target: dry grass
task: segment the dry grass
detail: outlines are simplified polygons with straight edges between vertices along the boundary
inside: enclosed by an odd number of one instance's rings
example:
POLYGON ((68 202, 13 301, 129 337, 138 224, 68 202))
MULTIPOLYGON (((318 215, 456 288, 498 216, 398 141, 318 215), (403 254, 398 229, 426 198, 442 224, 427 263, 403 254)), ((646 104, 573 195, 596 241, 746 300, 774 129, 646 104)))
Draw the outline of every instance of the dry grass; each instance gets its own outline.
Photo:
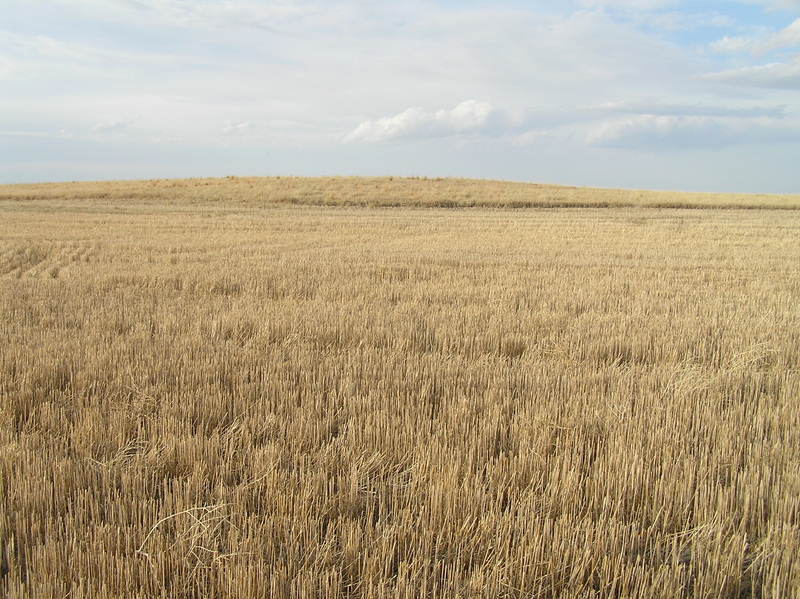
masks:
MULTIPOLYGON (((800 589, 800 211, 655 209, 646 205, 705 203, 643 193, 641 202, 603 191, 613 208, 499 209, 550 188, 464 181, 239 179, 226 181, 114 183, 81 185, 0 187, 0 304, 0 595, 10 597, 795 597, 800 589), (444 205, 449 188, 457 204, 498 207, 455 210, 423 207, 444 205), (345 205, 404 205, 389 210, 345 205), (291 205, 342 201, 339 207, 291 205)), ((725 198, 720 205, 796 207, 797 198, 725 198)), ((569 202, 585 206, 590 190, 563 191, 569 202)))
POLYGON ((94 207, 101 201, 111 202, 118 208, 118 201, 177 205, 182 204, 194 205, 219 203, 263 207, 276 204, 327 206, 382 207, 460 207, 507 208, 608 207, 790 209, 800 209, 800 195, 685 193, 633 190, 600 189, 526 183, 442 178, 314 178, 286 177, 264 178, 229 177, 224 179, 197 179, 44 184, 0 186, 0 199, 33 200, 43 203, 54 200, 89 200, 94 207))

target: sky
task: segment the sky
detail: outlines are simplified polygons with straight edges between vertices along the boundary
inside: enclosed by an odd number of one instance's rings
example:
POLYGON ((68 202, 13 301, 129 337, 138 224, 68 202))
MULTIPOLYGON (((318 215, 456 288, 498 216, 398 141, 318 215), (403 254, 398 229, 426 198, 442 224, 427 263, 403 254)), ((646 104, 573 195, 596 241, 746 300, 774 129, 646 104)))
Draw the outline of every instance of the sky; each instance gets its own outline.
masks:
POLYGON ((679 0, 473 0, 389 1, 365 0, 0 0, 0 183, 221 176, 332 175, 378 175, 481 178, 615 188, 760 193, 800 193, 800 0, 683 1, 679 0))

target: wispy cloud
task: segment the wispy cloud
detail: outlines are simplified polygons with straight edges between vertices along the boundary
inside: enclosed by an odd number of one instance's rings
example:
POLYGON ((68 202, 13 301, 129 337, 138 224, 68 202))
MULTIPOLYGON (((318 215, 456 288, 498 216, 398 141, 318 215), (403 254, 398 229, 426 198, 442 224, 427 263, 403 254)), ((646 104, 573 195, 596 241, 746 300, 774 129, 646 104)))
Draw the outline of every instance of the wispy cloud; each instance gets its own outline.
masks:
POLYGON ((768 107, 758 106, 720 106, 700 104, 682 104, 622 101, 600 104, 594 108, 599 112, 623 114, 627 116, 605 120, 591 128, 587 136, 587 145, 594 147, 617 148, 634 148, 659 151, 671 151, 738 146, 754 143, 775 143, 800 140, 800 126, 787 116, 786 105, 768 107))
POLYGON ((280 24, 293 17, 301 16, 308 13, 310 7, 288 2, 258 2, 251 0, 240 0, 236 2, 220 2, 205 0, 197 0, 189 3, 184 0, 151 0, 146 2, 139 0, 62 0, 63 3, 96 11, 101 10, 111 14, 123 15, 129 18, 137 15, 146 21, 156 16, 162 25, 167 24, 182 27, 208 30, 237 29, 260 29, 274 31, 278 29, 280 24))
POLYGON ((700 104, 676 104, 653 102, 637 102, 626 101, 622 102, 609 102, 595 106, 598 111, 657 116, 682 116, 755 117, 784 118, 786 110, 785 106, 764 107, 760 106, 734 107, 706 105, 700 104))
POLYGON ((762 32, 761 35, 739 36, 730 37, 726 35, 721 39, 710 44, 711 50, 717 52, 748 52, 759 57, 776 50, 786 48, 794 48, 800 46, 800 17, 785 28, 776 32, 762 32))
POLYGON ((590 132, 586 142, 591 146, 618 148, 642 148, 657 150, 716 148, 744 144, 794 142, 800 141, 800 128, 792 124, 779 123, 772 119, 739 119, 699 116, 670 116, 643 115, 635 117, 616 119, 605 122, 590 132))
POLYGON ((705 73, 701 76, 702 80, 746 87, 769 89, 800 89, 800 23, 800 17, 781 30, 760 28, 756 33, 744 36, 726 36, 710 44, 709 48, 717 54, 748 55, 755 57, 769 56, 772 60, 765 64, 752 64, 705 73))
POLYGON ((660 29, 666 31, 683 31, 695 29, 703 27, 719 28, 728 28, 734 25, 734 21, 729 16, 721 14, 717 12, 688 13, 679 11, 666 11, 642 14, 638 16, 636 20, 656 29, 660 29))
POLYGON ((795 90, 800 89, 800 54, 788 62, 778 62, 755 66, 725 70, 703 75, 706 80, 741 86, 761 88, 786 89, 795 90))
POLYGON ((8 131, 0 130, 0 137, 21 137, 48 138, 54 136, 49 133, 26 131, 8 131))
POLYGON ((608 8, 621 9, 631 11, 651 11, 665 8, 681 4, 681 0, 578 0, 578 4, 582 6, 596 8, 608 8))

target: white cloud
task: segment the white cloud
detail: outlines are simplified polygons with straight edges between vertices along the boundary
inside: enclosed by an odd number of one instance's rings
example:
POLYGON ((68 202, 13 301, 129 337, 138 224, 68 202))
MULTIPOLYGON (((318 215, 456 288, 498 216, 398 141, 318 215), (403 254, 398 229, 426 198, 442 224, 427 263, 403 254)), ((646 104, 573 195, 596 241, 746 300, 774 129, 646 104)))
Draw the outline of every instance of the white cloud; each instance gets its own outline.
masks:
MULTIPOLYGON (((480 117, 473 107, 464 108, 466 124, 458 125, 458 115, 429 107, 452 107, 469 97, 526 114, 539 114, 579 104, 598 94, 603 98, 610 89, 648 89, 686 78, 676 74, 676 68, 690 75, 699 64, 687 53, 636 31, 599 12, 581 11, 561 14, 497 7, 464 9, 432 3, 422 12, 419 5, 307 0, 300 2, 212 2, 75 0, 68 5, 79 9, 100 35, 65 36, 54 30, 46 31, 54 44, 45 44, 16 73, 34 73, 43 97, 63 96, 76 108, 80 104, 114 105, 100 114, 125 114, 144 95, 149 107, 135 109, 148 117, 137 129, 142 134, 195 141, 204 135, 218 134, 231 113, 243 122, 258 123, 260 138, 274 140, 272 123, 294 123, 281 129, 281 140, 294 136, 299 141, 355 138, 355 115, 395 115, 363 124, 358 136, 446 136, 476 128, 468 119, 480 117), (401 112, 410 105, 427 108, 401 112), (270 28, 289 33, 275 36, 270 28)), ((57 126, 86 130, 97 118, 93 111, 71 110, 57 126)), ((494 111, 483 131, 486 135, 513 120, 510 111, 494 111)), ((528 130, 550 126, 537 121, 528 130)), ((569 121, 568 109, 560 117, 569 121)))
POLYGON ((428 112, 419 107, 412 107, 397 115, 364 122, 357 127, 344 138, 344 142, 356 142, 377 143, 395 139, 426 138, 437 138, 468 134, 491 134, 494 127, 500 124, 502 116, 498 110, 490 104, 473 99, 465 101, 451 110, 440 110, 433 112, 428 112))
POLYGON ((775 50, 800 46, 800 17, 785 28, 777 32, 766 32, 758 36, 725 37, 710 44, 711 51, 720 52, 747 52, 757 56, 761 56, 775 50))
POLYGON ((696 14, 679 11, 667 11, 663 12, 655 12, 641 15, 636 19, 652 27, 666 31, 682 31, 694 29, 701 27, 728 28, 732 26, 734 22, 731 17, 715 12, 698 13, 696 14))
MULTIPOLYGON (((785 59, 785 54, 781 54, 776 57, 783 59, 774 61, 767 64, 745 66, 708 73, 701 77, 705 80, 749 87, 784 89, 800 89, 800 53, 785 59)), ((763 31, 757 35, 734 37, 725 37, 710 44, 710 48, 716 53, 749 54, 756 56, 763 56, 772 52, 800 48, 800 17, 779 31, 763 31)))
POLYGON ((763 65, 726 70, 702 75, 705 80, 750 87, 781 89, 800 89, 800 55, 788 63, 777 62, 763 65))
POLYGON ((138 120, 138 117, 126 117, 109 121, 105 121, 97 123, 91 128, 91 132, 107 132, 119 130, 126 128, 138 120))
POLYGON ((633 117, 612 120, 605 122, 590 132, 587 141, 588 145, 598 147, 625 148, 640 148, 660 150, 714 148, 755 143, 800 142, 800 127, 795 123, 778 122, 773 119, 756 118, 750 119, 737 119, 701 116, 683 116, 641 115, 633 117))
POLYGON ((222 128, 221 130, 223 134, 236 136, 245 135, 255 130, 257 125, 249 121, 235 121, 229 120, 222 128))
POLYGON ((555 141, 555 137, 552 133, 545 131, 528 131, 516 136, 512 136, 511 143, 517 146, 546 145, 555 141))
MULTIPOLYGON (((11 156, 62 156, 85 155, 85 161, 109 159, 108 145, 133 148, 134 161, 158 140, 166 158, 155 161, 157 168, 205 169, 192 156, 208 151, 206 164, 232 173, 263 148, 272 157, 247 163, 250 172, 339 173, 384 173, 455 174, 512 178, 551 177, 553 172, 575 173, 575 182, 645 180, 603 147, 682 148, 744 143, 747 137, 777 139, 782 128, 792 132, 797 103, 791 92, 765 88, 798 89, 800 68, 791 57, 796 14, 766 9, 800 7, 800 1, 752 0, 744 11, 741 3, 691 3, 684 0, 611 0, 466 2, 414 0, 400 3, 348 0, 41 0, 5 3, 0 26, 0 130, 31 133, 5 138, 11 156), (755 48, 775 48, 766 60, 752 59, 755 48), (716 53, 707 51, 710 42, 725 34, 716 53), (761 87, 758 91, 736 89, 722 83, 761 87), (436 140, 436 156, 431 151, 425 140, 436 140), (142 115, 135 125, 129 115, 142 115)), ((706 173, 708 166, 688 159, 686 169, 675 172, 675 186, 685 186, 690 170, 706 173)), ((674 152, 640 160, 680 162, 680 151, 674 152)), ((0 166, 17 179, 15 162, 0 166)), ((35 177, 52 177, 38 168, 35 177)))

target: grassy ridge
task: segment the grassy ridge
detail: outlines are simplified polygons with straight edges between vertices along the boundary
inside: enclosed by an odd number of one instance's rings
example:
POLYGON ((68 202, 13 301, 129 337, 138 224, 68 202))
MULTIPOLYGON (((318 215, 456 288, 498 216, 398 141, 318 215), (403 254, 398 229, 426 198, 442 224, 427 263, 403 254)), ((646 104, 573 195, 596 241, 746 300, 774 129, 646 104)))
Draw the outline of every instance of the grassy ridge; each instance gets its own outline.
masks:
MULTIPOLYGON (((193 197, 191 188, 127 184, 126 195, 101 198, 95 189, 76 199, 32 194, 0 204, 0 595, 63 597, 789 597, 800 585, 800 397, 800 212, 765 210, 652 210, 640 209, 468 210, 302 206, 237 196, 234 188, 193 197)), ((332 198, 317 181, 298 182, 332 198)), ((414 181, 424 199, 426 182, 414 181)))
POLYGON ((230 202, 259 206, 274 204, 292 204, 321 206, 534 208, 539 207, 616 207, 792 209, 800 209, 800 195, 727 194, 601 189, 484 180, 409 178, 345 178, 341 177, 313 178, 290 177, 258 178, 229 177, 221 179, 202 179, 98 182, 0 186, 0 199, 57 200, 130 200, 160 203, 165 201, 188 204, 230 202))

